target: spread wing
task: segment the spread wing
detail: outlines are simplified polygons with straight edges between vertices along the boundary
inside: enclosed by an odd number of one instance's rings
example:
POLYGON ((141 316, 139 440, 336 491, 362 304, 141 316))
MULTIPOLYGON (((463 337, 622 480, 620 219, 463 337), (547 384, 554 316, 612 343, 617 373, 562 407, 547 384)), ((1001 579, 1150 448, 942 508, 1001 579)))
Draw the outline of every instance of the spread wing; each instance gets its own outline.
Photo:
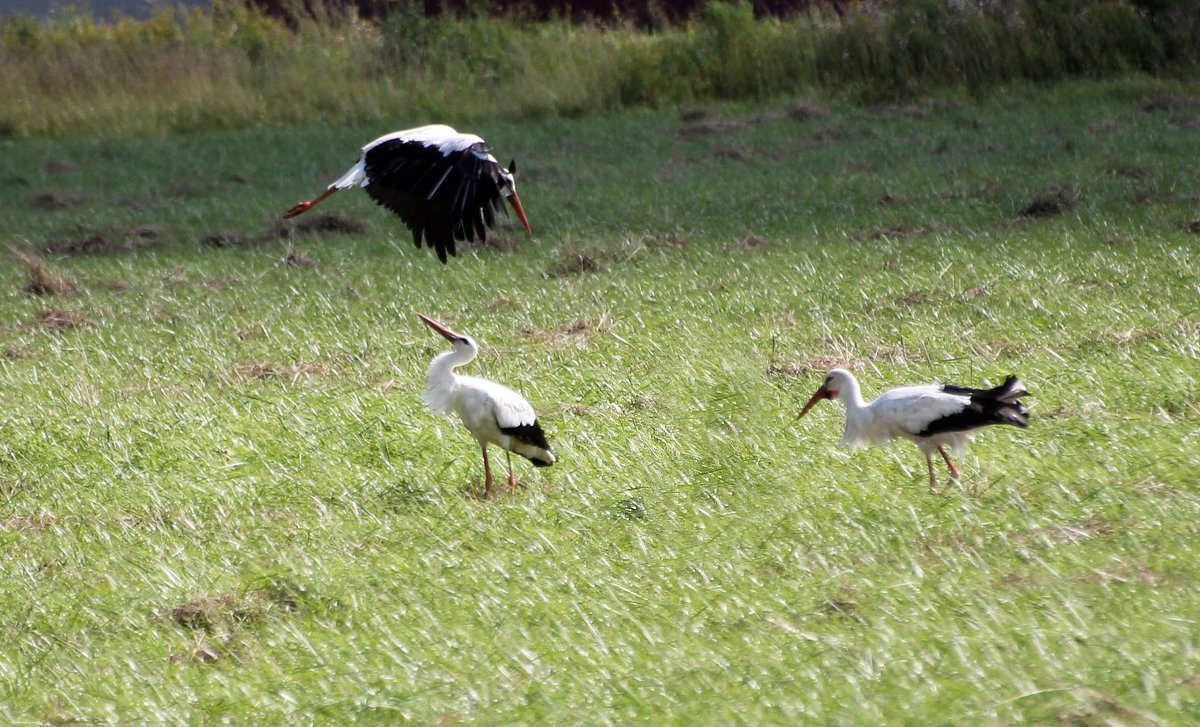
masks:
POLYGON ((379 204, 397 214, 412 232, 415 245, 419 248, 423 240, 435 250, 441 263, 456 253, 455 240, 485 241, 487 229, 495 225, 497 212, 504 214, 500 185, 499 165, 488 153, 488 147, 482 142, 448 153, 424 141, 392 137, 369 148, 364 152, 366 178, 365 191, 379 204))

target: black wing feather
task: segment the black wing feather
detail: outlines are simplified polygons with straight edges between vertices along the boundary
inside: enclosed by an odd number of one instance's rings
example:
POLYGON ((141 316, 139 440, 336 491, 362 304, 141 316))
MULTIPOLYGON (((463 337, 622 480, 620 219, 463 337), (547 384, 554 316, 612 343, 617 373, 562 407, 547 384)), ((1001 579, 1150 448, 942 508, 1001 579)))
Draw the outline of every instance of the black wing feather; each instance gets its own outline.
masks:
POLYGON ((439 259, 445 264, 448 255, 456 255, 455 241, 486 241, 486 228, 494 226, 496 217, 492 209, 503 210, 499 181, 499 165, 482 157, 488 150, 486 145, 479 144, 462 151, 444 155, 437 148, 415 141, 392 139, 379 144, 365 152, 365 170, 368 182, 364 189, 377 203, 396 214, 413 233, 414 244, 419 248, 423 241, 435 250, 439 259))
MULTIPOLYGON (((513 427, 501 427, 500 431, 525 444, 534 446, 544 450, 549 450, 550 446, 544 432, 536 420, 534 422, 513 427)), ((529 458, 534 465, 541 467, 548 466, 552 463, 541 460, 529 458)))
POLYGON ((941 387, 943 392, 970 398, 967 406, 960 411, 931 422, 918 436, 932 436, 940 433, 970 430, 993 424, 1007 424, 1020 427, 1028 427, 1028 409, 1017 399, 1027 394, 1015 376, 1009 376, 1004 383, 991 389, 978 389, 947 384, 941 387))

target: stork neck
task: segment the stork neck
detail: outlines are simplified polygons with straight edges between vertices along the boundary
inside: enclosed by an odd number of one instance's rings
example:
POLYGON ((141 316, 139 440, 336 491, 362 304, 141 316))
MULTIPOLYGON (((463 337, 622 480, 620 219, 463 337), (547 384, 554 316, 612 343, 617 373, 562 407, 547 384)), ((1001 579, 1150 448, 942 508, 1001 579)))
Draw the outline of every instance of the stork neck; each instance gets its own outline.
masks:
POLYGON ((455 350, 440 354, 434 358, 430 365, 427 376, 428 383, 431 388, 441 385, 451 385, 456 377, 454 369, 470 362, 477 356, 473 350, 455 350))
POLYGON ((867 405, 862 396, 860 387, 856 379, 850 377, 845 383, 839 394, 846 408, 848 413, 856 413, 864 409, 867 405))

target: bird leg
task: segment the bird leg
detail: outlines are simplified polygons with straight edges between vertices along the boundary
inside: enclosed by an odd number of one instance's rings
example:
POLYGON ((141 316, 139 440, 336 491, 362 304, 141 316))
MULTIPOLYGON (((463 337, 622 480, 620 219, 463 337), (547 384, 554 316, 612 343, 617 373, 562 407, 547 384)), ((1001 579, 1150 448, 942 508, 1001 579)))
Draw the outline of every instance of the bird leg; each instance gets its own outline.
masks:
POLYGON ((487 447, 486 443, 481 445, 482 452, 485 469, 485 490, 483 495, 483 499, 487 499, 490 495, 490 490, 492 482, 492 475, 490 469, 490 465, 487 451, 487 447))
POLYGON ((937 449, 944 459, 950 470, 952 480, 957 481, 960 475, 959 471, 949 457, 943 447, 940 444, 937 449))
POLYGON ((517 484, 514 472, 512 470, 510 453, 506 450, 505 452, 507 465, 509 473, 509 488, 510 494, 515 494, 517 488, 517 484))
POLYGON ((330 187, 324 191, 321 195, 312 200, 298 203, 287 211, 283 216, 284 219, 292 218, 306 212, 318 203, 338 190, 338 187, 330 187))
POLYGON ((926 452, 926 457, 930 481, 930 493, 936 493, 936 478, 931 453, 926 452))

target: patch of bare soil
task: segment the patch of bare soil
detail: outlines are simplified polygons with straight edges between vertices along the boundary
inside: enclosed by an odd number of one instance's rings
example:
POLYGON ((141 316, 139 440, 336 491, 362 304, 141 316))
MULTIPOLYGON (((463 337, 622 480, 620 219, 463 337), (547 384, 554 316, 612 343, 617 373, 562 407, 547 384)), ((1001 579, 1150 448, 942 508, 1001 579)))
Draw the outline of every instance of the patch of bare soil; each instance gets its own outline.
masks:
POLYGON ((81 170, 82 166, 77 162, 67 159, 49 159, 42 164, 43 171, 48 174, 60 174, 73 172, 81 170))
POLYGON ((809 100, 795 100, 788 105, 787 112, 788 116, 794 120, 799 121, 807 121, 817 119, 821 119, 829 116, 828 110, 819 104, 809 100))
POLYGON ((1073 185, 1054 185, 1036 196, 1032 201, 1018 212, 1018 216, 1033 218, 1047 218, 1062 214, 1073 207, 1080 198, 1080 193, 1077 187, 1073 185))
POLYGON ((459 241, 458 245, 460 249, 469 250, 482 250, 480 249, 492 250, 502 253, 511 253, 516 251, 519 246, 517 238, 510 235, 499 233, 491 233, 485 240, 465 243, 459 241))
POLYGON ((245 245, 250 242, 250 238, 244 234, 233 231, 219 231, 210 234, 201 239, 201 243, 207 246, 221 248, 245 245))
POLYGON ((205 189, 189 181, 180 181, 166 187, 164 191, 168 196, 189 199, 201 197, 207 193, 205 189))
POLYGON ((319 213, 301 216, 290 220, 277 219, 273 221, 268 231, 261 239, 265 240, 287 238, 298 232, 320 236, 348 234, 363 234, 367 228, 367 224, 361 220, 334 213, 319 213))
POLYGON ((679 129, 678 134, 679 138, 685 140, 693 140, 714 134, 726 134, 745 129, 757 123, 758 119, 724 120, 713 120, 706 119, 688 123, 679 129))
POLYGON ((167 229, 159 225, 146 224, 128 228, 111 228, 99 230, 76 226, 72 231, 59 234, 67 238, 51 241, 41 246, 40 251, 46 254, 65 255, 102 255, 125 252, 152 246, 169 244, 171 240, 167 229))
POLYGON ((1137 111, 1144 113, 1149 113, 1157 111, 1173 111, 1200 108, 1200 97, 1192 96, 1182 96, 1165 94, 1144 100, 1138 104, 1137 111))
POLYGON ((1200 114, 1188 114, 1174 117, 1173 121, 1179 128, 1187 130, 1195 130, 1200 129, 1200 114))
POLYGON ((363 234, 366 230, 368 225, 360 220, 336 214, 324 213, 315 215, 302 217, 295 225, 296 229, 301 232, 323 235, 352 234, 363 234))
POLYGON ((714 156, 734 161, 747 162, 753 158, 752 154, 744 148, 736 146, 720 146, 713 150, 714 156))
POLYGON ((1150 173, 1150 169, 1146 167, 1138 165, 1116 163, 1108 166, 1107 171, 1112 174, 1133 179, 1141 179, 1147 177, 1150 173))
POLYGON ((927 234, 928 230, 920 227, 912 227, 899 223, 894 223, 886 228, 873 228, 867 231, 860 231, 852 234, 851 237, 856 240, 867 240, 898 239, 927 234))
POLYGON ((1086 125, 1084 130, 1086 134, 1094 138, 1127 131, 1133 128, 1131 124, 1114 119, 1107 119, 1090 123, 1086 125))
POLYGON ((61 194, 54 192, 45 192, 32 196, 27 202, 27 206, 32 209, 46 211, 60 211, 78 206, 86 202, 86 198, 78 195, 61 194))

